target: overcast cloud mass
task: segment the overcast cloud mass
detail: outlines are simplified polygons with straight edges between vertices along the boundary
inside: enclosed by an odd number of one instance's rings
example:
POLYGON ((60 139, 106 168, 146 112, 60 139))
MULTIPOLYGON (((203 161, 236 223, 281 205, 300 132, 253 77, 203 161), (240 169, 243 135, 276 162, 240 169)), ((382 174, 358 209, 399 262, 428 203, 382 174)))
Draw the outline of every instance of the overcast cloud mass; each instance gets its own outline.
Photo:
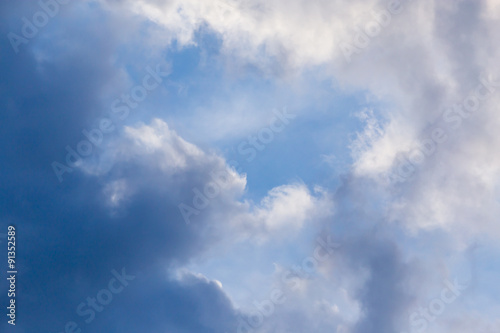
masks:
POLYGON ((59 0, 24 1, 0 1, 0 254, 0 332, 33 333, 141 333, 423 333, 500 333, 500 223, 500 115, 500 0, 59 0), (9 226, 15 227, 15 296, 8 262, 9 226))

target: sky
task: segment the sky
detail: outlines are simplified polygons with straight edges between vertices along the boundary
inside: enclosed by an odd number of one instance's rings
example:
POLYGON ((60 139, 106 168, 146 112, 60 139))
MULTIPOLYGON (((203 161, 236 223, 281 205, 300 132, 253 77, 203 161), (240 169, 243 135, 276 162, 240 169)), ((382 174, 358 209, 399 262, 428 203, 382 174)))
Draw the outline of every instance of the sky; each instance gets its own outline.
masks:
POLYGON ((58 0, 0 1, 0 302, 0 332, 94 333, 291 333, 495 333, 500 331, 500 246, 500 154, 498 107, 500 100, 500 0, 208 0, 58 0), (15 274, 9 273, 8 258, 15 252, 15 274))

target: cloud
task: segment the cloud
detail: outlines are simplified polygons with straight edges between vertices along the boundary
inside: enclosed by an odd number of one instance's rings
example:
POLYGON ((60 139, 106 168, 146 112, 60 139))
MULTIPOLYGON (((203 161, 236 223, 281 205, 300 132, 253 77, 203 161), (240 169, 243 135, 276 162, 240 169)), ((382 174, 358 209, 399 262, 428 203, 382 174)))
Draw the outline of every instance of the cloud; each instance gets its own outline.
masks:
POLYGON ((203 225, 218 215, 217 229, 223 226, 231 229, 223 233, 239 237, 249 237, 264 240, 299 231, 307 222, 311 223, 332 214, 332 204, 326 191, 318 187, 311 193, 305 184, 301 183, 280 186, 272 189, 258 204, 242 198, 246 189, 246 177, 237 173, 223 158, 214 154, 206 153, 196 146, 184 140, 163 121, 155 118, 149 125, 143 124, 124 128, 123 134, 104 148, 95 160, 90 160, 81 165, 81 170, 88 175, 108 179, 102 192, 110 206, 119 209, 119 202, 126 202, 125 207, 129 204, 128 198, 140 195, 141 189, 150 189, 158 186, 158 179, 163 179, 163 184, 166 188, 161 190, 179 195, 178 200, 188 207, 185 214, 198 225, 203 225), (130 172, 133 165, 135 170, 130 172), (197 211, 194 215, 190 211, 197 211), (143 175, 137 178, 138 173, 143 175))
MULTIPOLYGON (((24 231, 20 250, 19 311, 30 318, 19 323, 19 332, 30 332, 41 329, 61 331, 70 319, 86 325, 74 311, 79 304, 108 286, 112 270, 125 269, 137 278, 88 327, 89 331, 124 332, 148 331, 209 332, 235 331, 241 318, 250 315, 237 307, 216 276, 204 276, 195 271, 173 276, 191 263, 208 259, 220 245, 229 252, 242 243, 265 264, 284 259, 271 257, 285 246, 296 246, 286 254, 293 258, 314 233, 333 234, 342 239, 342 249, 323 265, 313 277, 301 280, 301 289, 268 320, 263 330, 322 332, 394 332, 405 327, 407 315, 433 298, 442 281, 462 269, 451 257, 464 255, 478 241, 498 238, 498 126, 498 93, 482 101, 477 111, 470 115, 453 107, 464 105, 487 74, 499 73, 497 44, 500 12, 495 1, 405 1, 403 10, 347 62, 339 44, 353 41, 361 29, 389 4, 381 1, 259 1, 255 2, 199 1, 103 1, 82 1, 53 20, 20 52, 2 52, 0 67, 1 144, 0 185, 1 228, 12 223, 24 231), (147 62, 137 55, 145 49, 147 61, 191 47, 207 51, 198 44, 200 30, 213 35, 222 42, 215 46, 222 62, 272 81, 285 86, 307 82, 302 73, 315 73, 315 79, 328 81, 335 93, 361 95, 364 99, 357 115, 365 124, 351 143, 353 166, 343 175, 335 192, 303 181, 280 182, 261 177, 264 195, 249 193, 246 175, 234 170, 211 143, 248 134, 268 119, 268 114, 250 115, 246 124, 243 116, 260 103, 245 100, 227 123, 222 121, 242 94, 227 102, 210 102, 195 123, 210 122, 205 133, 233 124, 235 128, 210 134, 210 145, 195 144, 182 135, 178 110, 154 111, 155 102, 144 104, 145 113, 137 113, 90 158, 85 160, 63 185, 56 182, 49 162, 60 159, 65 145, 80 140, 82 130, 109 109, 109 100, 119 96, 147 62), (438 126, 450 137, 417 166, 413 176, 400 182, 386 182, 388 174, 395 173, 417 143, 429 138, 438 126), (216 195, 207 196, 207 184, 215 182, 214 174, 227 177, 216 195), (197 211, 188 225, 178 207, 183 202, 197 211), (194 201, 199 192, 207 197, 202 209, 194 201), (444 117, 453 115, 456 129, 444 117)), ((473 326, 493 332, 498 325, 493 314, 464 314, 476 304, 494 304, 493 292, 483 290, 449 308, 454 314, 445 315, 430 329, 435 331, 464 330, 473 326)), ((11 2, 2 4, 1 34, 20 28, 19 18, 34 7, 11 2)), ((232 86, 232 81, 222 76, 210 84, 232 86)), ((306 137, 317 133, 308 128, 293 134, 306 137)), ((1 49, 10 51, 10 42, 5 38, 0 41, 1 49)), ((496 253, 495 245, 487 244, 489 254, 496 253)), ((249 258, 237 258, 250 266, 249 258)), ((239 274, 229 271, 227 279, 239 274)), ((299 150, 293 162, 302 158, 299 150)))

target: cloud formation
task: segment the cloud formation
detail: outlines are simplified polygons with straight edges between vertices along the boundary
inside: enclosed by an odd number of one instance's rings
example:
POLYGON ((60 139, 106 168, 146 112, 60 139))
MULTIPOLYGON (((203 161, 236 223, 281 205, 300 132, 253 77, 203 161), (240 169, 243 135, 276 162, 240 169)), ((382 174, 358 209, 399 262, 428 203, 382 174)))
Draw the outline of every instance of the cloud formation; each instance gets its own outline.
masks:
MULTIPOLYGON (((1 4, 0 104, 2 111, 0 156, 0 234, 11 224, 19 230, 19 259, 18 332, 50 331, 127 332, 331 332, 346 333, 417 332, 425 321, 426 332, 498 332, 497 246, 499 201, 498 119, 496 108, 500 99, 499 36, 500 8, 496 0, 424 1, 278 1, 121 0, 78 1, 72 4, 49 0, 30 4, 7 1, 1 4), (266 107, 272 102, 290 101, 294 119, 247 163, 231 149, 269 126, 276 114, 266 107), (115 129, 84 158, 72 162, 71 171, 54 173, 53 161, 66 162, 67 146, 79 153, 79 144, 89 128, 108 128, 101 120, 114 115, 115 129), (318 239, 333 237, 341 246, 304 273, 308 258, 314 258, 318 239), (467 279, 468 287, 441 311, 436 309, 445 294, 467 279), (333 139, 329 123, 339 124, 351 138, 347 145, 333 139), (263 305, 277 287, 284 292, 283 302, 276 301, 271 315, 263 305), (48 17, 29 38, 23 35, 36 21, 42 10, 48 17), (170 64, 152 90, 154 76, 154 64, 170 64), (345 168, 323 163, 323 156, 335 156, 345 168), (176 81, 190 88, 172 93, 176 81)), ((2 332, 13 329, 2 320, 2 332)))

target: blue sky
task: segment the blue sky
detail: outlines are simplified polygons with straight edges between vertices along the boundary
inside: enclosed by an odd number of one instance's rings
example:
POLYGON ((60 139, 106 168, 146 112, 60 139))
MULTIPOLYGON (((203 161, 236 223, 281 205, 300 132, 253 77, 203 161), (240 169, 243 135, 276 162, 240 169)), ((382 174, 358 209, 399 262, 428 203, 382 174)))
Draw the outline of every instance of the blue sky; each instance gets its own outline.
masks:
POLYGON ((500 6, 497 0, 419 1, 316 1, 84 0, 80 1, 45 0, 25 2, 5 1, 0 4, 0 162, 0 247, 4 264, 0 276, 1 332, 122 332, 279 333, 283 332, 390 333, 499 332, 499 314, 498 262, 500 171, 497 104, 500 100, 499 35, 500 6), (8 323, 7 241, 3 238, 9 225, 16 227, 16 324, 8 323))

